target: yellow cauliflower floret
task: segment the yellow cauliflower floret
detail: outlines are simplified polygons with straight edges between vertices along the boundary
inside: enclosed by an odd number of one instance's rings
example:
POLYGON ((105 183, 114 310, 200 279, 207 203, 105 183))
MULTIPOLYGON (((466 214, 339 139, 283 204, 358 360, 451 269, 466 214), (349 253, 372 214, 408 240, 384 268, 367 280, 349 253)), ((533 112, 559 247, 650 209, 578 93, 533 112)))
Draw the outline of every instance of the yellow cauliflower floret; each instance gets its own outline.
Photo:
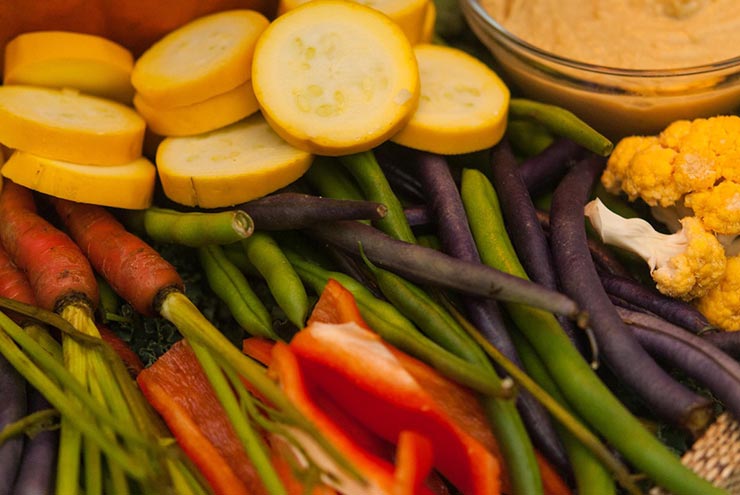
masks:
POLYGON ((710 190, 697 192, 689 194, 685 197, 685 205, 693 210, 694 214, 703 222, 706 228, 722 235, 740 235, 740 183, 725 180, 710 190))
POLYGON ((695 301, 697 309, 714 325, 728 331, 740 331, 740 256, 735 256, 727 259, 725 273, 719 283, 702 297, 695 301))
POLYGON ((690 300, 702 296, 719 282, 725 271, 726 260, 724 248, 715 235, 705 229, 701 221, 694 217, 686 217, 680 220, 681 229, 673 234, 665 234, 655 231, 649 223, 640 218, 623 218, 610 210, 597 198, 587 204, 584 211, 594 229, 605 243, 634 253, 644 259, 649 266, 651 275, 659 291, 672 297, 690 300))
POLYGON ((732 115, 715 117, 690 121, 680 120, 673 123, 657 136, 634 136, 622 139, 616 146, 602 176, 602 183, 609 192, 626 194, 630 200, 641 199, 651 206, 667 207, 676 204, 685 194, 701 191, 710 191, 723 179, 740 181, 740 117, 732 115))
POLYGON ((703 296, 709 290, 717 284, 725 272, 726 260, 723 247, 715 236, 706 230, 700 221, 694 217, 686 217, 681 220, 682 229, 676 234, 685 236, 685 249, 680 253, 672 256, 652 270, 651 275, 659 291, 670 296, 688 300, 703 296))

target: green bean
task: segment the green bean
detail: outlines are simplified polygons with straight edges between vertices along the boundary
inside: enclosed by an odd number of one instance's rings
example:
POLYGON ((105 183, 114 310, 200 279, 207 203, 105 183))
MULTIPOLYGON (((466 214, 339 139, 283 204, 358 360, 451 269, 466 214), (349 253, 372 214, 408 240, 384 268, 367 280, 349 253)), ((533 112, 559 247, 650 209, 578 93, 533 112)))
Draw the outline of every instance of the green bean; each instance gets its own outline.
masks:
MULTIPOLYGON (((556 423, 555 426, 562 441, 572 467, 578 493, 585 495, 608 495, 617 493, 614 480, 611 474, 592 452, 565 427, 560 423, 556 423)), ((573 414, 562 394, 537 355, 526 339, 519 332, 512 332, 511 336, 526 371, 546 392, 565 408, 573 414)), ((630 482, 629 478, 625 477, 626 482, 630 482)))
POLYGON ((176 210, 154 207, 143 210, 134 210, 126 213, 126 221, 143 226, 146 233, 151 239, 157 242, 178 244, 191 247, 199 247, 214 244, 220 245, 232 243, 248 237, 252 234, 254 227, 252 220, 246 212, 237 209, 218 212, 180 212, 176 210))
POLYGON ((320 294, 329 279, 335 279, 351 292, 355 298, 361 315, 371 328, 390 344, 427 363, 449 378, 473 389, 484 395, 501 397, 510 394, 509 390, 495 384, 482 375, 477 367, 450 353, 421 334, 418 329, 391 304, 375 297, 366 287, 356 280, 340 272, 332 272, 304 259, 298 254, 285 250, 286 255, 302 279, 313 288, 315 292, 320 294))
POLYGON ((377 227, 390 236, 406 242, 415 243, 415 237, 406 219, 402 205, 389 184, 372 151, 364 152, 340 157, 339 161, 348 169, 359 185, 366 199, 383 204, 387 207, 387 212, 385 217, 374 222, 377 227))
POLYGON ((278 338, 273 329, 271 316, 263 303, 255 293, 243 273, 225 257, 222 247, 215 245, 198 248, 198 255, 209 285, 216 295, 227 305, 238 324, 252 335, 276 339, 278 338))
POLYGON ((593 152, 606 157, 613 150, 613 143, 607 138, 591 127, 573 113, 559 106, 538 102, 522 98, 512 98, 509 107, 509 114, 510 118, 524 119, 529 118, 539 123, 556 135, 567 137, 593 152))
MULTIPOLYGON (((552 313, 515 303, 506 303, 506 308, 518 329, 534 349, 573 409, 609 442, 634 466, 656 482, 678 495, 726 493, 705 481, 688 468, 653 435, 644 426, 607 388, 572 344, 552 313)), ((468 169, 463 172, 462 197, 476 243, 484 263, 513 275, 526 278, 526 274, 510 244, 506 242, 508 238, 495 191, 482 173, 468 169)))
POLYGON ((298 328, 303 328, 309 309, 308 298, 303 284, 280 247, 269 234, 262 232, 255 232, 250 238, 242 240, 241 243, 250 262, 259 272, 265 280, 274 299, 290 321, 298 328))
POLYGON ((537 122, 527 119, 508 119, 506 134, 512 146, 516 151, 518 155, 525 159, 538 155, 554 142, 554 136, 543 126, 537 122))
POLYGON ((314 161, 305 176, 311 186, 323 196, 336 199, 364 200, 362 192, 352 177, 340 165, 335 159, 319 156, 314 161))

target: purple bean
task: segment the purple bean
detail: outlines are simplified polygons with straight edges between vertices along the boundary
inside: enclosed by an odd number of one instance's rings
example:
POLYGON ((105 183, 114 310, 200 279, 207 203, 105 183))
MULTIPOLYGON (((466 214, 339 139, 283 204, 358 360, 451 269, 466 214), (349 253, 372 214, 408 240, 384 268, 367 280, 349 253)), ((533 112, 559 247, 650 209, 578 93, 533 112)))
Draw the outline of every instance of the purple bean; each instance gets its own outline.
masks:
POLYGON ((739 360, 740 360, 740 332, 736 331, 711 331, 700 334, 700 337, 716 346, 724 352, 739 360))
POLYGON ((267 196, 241 204, 239 208, 246 212, 252 218, 256 229, 267 230, 284 230, 299 229, 318 222, 345 220, 379 220, 385 216, 387 209, 384 205, 376 202, 357 200, 336 199, 297 193, 286 192, 267 196))
MULTIPOLYGON (((557 279, 553 265, 548 239, 530 195, 521 175, 514 154, 507 140, 503 140, 491 151, 491 170, 492 184, 500 199, 501 209, 510 239, 520 261, 530 279, 550 289, 557 290, 557 279)), ((570 339, 583 353, 585 349, 583 340, 574 325, 566 318, 559 317, 559 322, 570 339)))
MULTIPOLYGON (((470 229, 457 185, 454 181, 446 159, 439 155, 419 152, 414 155, 417 173, 426 194, 429 207, 434 214, 443 251, 458 259, 474 263, 480 263, 480 257, 470 229)), ((540 403, 530 394, 524 391, 519 394, 517 406, 535 444, 559 469, 567 470, 568 463, 564 450, 549 416, 540 403)), ((462 302, 471 321, 494 346, 513 362, 522 367, 521 361, 509 334, 497 303, 489 299, 466 297, 462 302)))
POLYGON ((541 153, 521 162, 518 167, 523 181, 531 196, 537 196, 553 189, 553 184, 557 184, 573 164, 584 155, 585 149, 570 139, 562 138, 557 139, 541 153))
POLYGON ((426 196, 424 192, 423 187, 413 173, 413 166, 411 162, 411 156, 412 150, 392 143, 388 143, 375 149, 375 157, 392 187, 397 193, 407 196, 410 200, 423 201, 426 196))
POLYGON ((698 334, 714 328, 699 311, 695 307, 686 302, 666 296, 654 289, 646 286, 633 279, 601 273, 602 284, 607 292, 659 316, 664 319, 698 334))
POLYGON ((556 188, 553 195, 550 218, 551 244, 556 268, 562 289, 588 312, 591 326, 603 360, 615 375, 645 401, 657 416, 670 423, 697 432, 705 427, 711 415, 711 402, 690 390, 674 379, 660 367, 625 326, 603 287, 588 247, 583 209, 604 166, 603 159, 593 156, 583 160, 573 167, 556 188))
MULTIPOLYGON (((55 478, 58 441, 58 430, 44 430, 27 440, 17 477, 12 494, 17 495, 43 495, 51 493, 55 478)), ((29 412, 34 412, 50 408, 48 401, 35 389, 31 389, 29 393, 29 412)))
POLYGON ((728 409, 736 417, 740 417, 740 363, 707 341, 678 326, 654 316, 619 308, 618 312, 623 321, 628 325, 641 344, 651 355, 686 374, 710 390, 728 409))
POLYGON ((408 222, 411 227, 416 227, 429 226, 434 222, 428 208, 424 205, 414 205, 412 206, 408 206, 404 208, 404 213, 408 222))
POLYGON ((571 298, 535 283, 480 264, 463 261, 430 248, 397 240, 370 226, 354 221, 342 221, 312 226, 307 230, 311 235, 354 254, 360 254, 361 249, 373 263, 414 281, 452 290, 464 294, 519 303, 570 317, 581 322, 585 316, 571 298))
MULTIPOLYGON (((0 430, 25 416, 27 412, 27 384, 23 378, 10 364, 4 357, 0 356, 0 430)), ((9 439, 0 446, 0 493, 11 493, 2 491, 2 487, 12 487, 16 477, 22 456, 24 437, 20 435, 9 439)))
POLYGON ((519 171, 516 159, 511 148, 506 140, 502 140, 491 151, 491 173, 492 183, 500 199, 502 212, 512 244, 522 265, 530 279, 554 290, 557 286, 556 277, 547 238, 542 228, 530 195, 519 171))
MULTIPOLYGON (((611 274, 626 277, 630 276, 629 272, 622 263, 605 244, 588 236, 587 242, 591 255, 599 270, 611 274)), ((550 218, 549 213, 538 209, 537 216, 544 231, 549 239, 549 224, 550 218)))

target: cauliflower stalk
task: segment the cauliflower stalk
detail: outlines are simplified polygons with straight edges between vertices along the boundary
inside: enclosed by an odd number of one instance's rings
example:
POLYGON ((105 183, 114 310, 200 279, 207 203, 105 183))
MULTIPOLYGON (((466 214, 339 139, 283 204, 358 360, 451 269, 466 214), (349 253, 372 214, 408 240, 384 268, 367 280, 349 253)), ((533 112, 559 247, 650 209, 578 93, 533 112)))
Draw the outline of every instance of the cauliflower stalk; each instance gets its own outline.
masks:
POLYGON ((656 136, 633 136, 622 139, 615 147, 600 180, 609 193, 626 195, 630 201, 641 200, 650 206, 656 219, 664 222, 676 237, 655 233, 661 240, 645 233, 644 227, 622 227, 614 241, 623 244, 646 243, 631 250, 647 259, 659 290, 672 296, 694 301, 710 322, 726 330, 740 330, 740 251, 740 116, 728 115, 692 120, 677 120, 656 136), (660 246, 660 255, 649 253, 656 244, 660 246), (724 250, 721 257, 718 252, 718 244, 724 250), (686 246, 682 252, 675 243, 686 246), (698 259, 703 251, 705 260, 698 259), (643 241, 628 241, 634 237, 643 241))
POLYGON ((586 204, 584 211, 594 229, 605 243, 632 252, 645 260, 649 267, 651 275, 659 291, 672 297, 689 300, 704 296, 711 289, 717 285, 724 274, 726 266, 726 260, 724 248, 715 235, 705 230, 701 222, 696 217, 686 217, 680 220, 681 229, 671 235, 658 232, 646 220, 639 218, 624 218, 608 209, 598 198, 586 204))

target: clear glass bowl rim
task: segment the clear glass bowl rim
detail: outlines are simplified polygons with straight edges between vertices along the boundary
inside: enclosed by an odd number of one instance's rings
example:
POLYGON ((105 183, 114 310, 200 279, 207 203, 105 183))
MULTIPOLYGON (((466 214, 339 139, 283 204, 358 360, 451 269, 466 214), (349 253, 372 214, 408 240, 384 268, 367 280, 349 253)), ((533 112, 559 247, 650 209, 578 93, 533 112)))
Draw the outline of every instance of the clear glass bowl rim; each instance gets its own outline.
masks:
POLYGON ((617 68, 572 60, 539 48, 523 40, 507 30, 490 15, 480 4, 480 0, 460 0, 471 8, 473 13, 491 29, 494 36, 499 36, 520 49, 532 55, 556 64, 587 72, 629 78, 664 78, 708 74, 735 68, 740 68, 740 56, 704 65, 671 69, 660 69, 652 70, 617 68))

